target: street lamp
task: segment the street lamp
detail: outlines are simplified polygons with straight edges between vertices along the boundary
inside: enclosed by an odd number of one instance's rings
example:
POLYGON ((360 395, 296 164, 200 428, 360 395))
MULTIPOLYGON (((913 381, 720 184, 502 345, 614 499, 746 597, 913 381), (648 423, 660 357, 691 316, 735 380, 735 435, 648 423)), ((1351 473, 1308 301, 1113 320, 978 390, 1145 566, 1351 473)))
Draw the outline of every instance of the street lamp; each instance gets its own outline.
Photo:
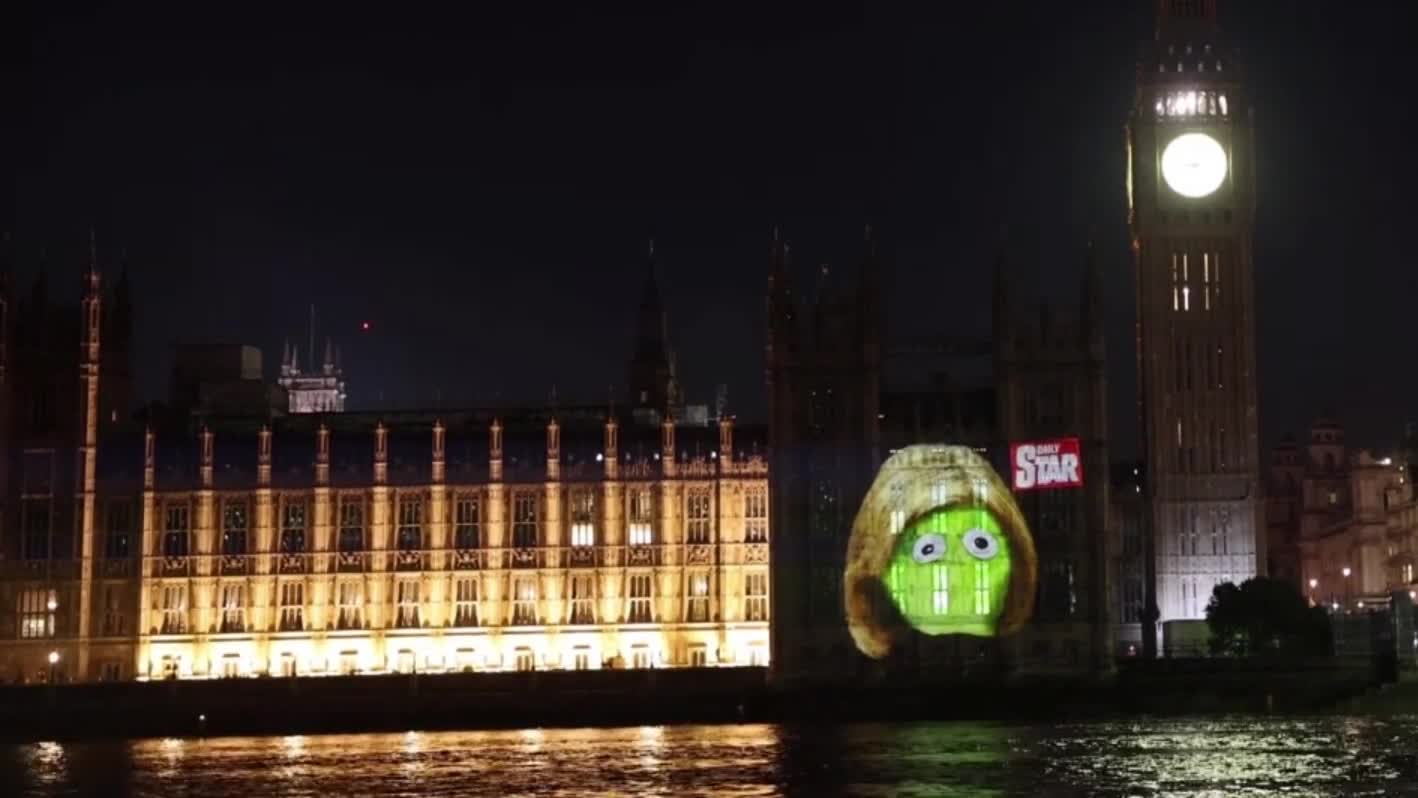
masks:
POLYGON ((1311 590, 1317 589, 1318 584, 1318 580, 1315 578, 1311 578, 1308 583, 1311 590))
POLYGON ((1352 572, 1350 567, 1346 566, 1342 568, 1342 575, 1346 578, 1350 577, 1352 572))
POLYGON ((56 651, 53 650, 49 652, 47 659, 49 664, 49 678, 48 680, 51 685, 55 683, 56 667, 60 659, 60 654, 56 651))

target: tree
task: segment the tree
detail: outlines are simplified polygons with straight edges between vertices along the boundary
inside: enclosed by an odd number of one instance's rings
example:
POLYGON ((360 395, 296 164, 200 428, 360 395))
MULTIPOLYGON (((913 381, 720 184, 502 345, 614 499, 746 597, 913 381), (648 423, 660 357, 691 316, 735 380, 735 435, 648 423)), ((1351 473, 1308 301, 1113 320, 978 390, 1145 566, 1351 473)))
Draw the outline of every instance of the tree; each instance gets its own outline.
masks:
POLYGON ((1217 585, 1206 609, 1212 653, 1233 656, 1274 656, 1285 657, 1322 656, 1329 653, 1330 643, 1329 618, 1322 608, 1309 606, 1296 587, 1288 581, 1260 577, 1246 580, 1240 586, 1230 583, 1217 585))

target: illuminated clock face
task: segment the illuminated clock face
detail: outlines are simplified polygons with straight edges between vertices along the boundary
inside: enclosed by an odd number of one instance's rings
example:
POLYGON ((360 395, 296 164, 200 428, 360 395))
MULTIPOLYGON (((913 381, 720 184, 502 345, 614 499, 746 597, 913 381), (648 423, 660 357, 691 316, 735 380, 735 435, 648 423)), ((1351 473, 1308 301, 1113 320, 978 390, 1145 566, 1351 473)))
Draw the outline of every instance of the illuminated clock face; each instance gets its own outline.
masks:
POLYGON ((1164 149, 1161 162, 1163 176, 1168 186, 1180 195, 1190 198, 1203 198, 1215 192, 1222 184, 1227 174, 1227 156, 1221 145, 1209 135, 1193 132, 1177 136, 1164 149))

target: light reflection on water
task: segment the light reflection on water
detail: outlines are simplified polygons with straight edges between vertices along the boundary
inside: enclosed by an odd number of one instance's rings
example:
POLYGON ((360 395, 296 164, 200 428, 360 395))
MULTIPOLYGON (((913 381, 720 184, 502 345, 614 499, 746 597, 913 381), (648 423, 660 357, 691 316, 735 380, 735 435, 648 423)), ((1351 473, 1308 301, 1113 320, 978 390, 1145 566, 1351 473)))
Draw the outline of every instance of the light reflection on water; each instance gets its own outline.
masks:
POLYGON ((0 747, 0 796, 90 795, 129 796, 201 795, 207 798, 278 796, 626 795, 715 795, 850 794, 868 796, 1322 796, 1418 795, 1418 718, 1178 719, 1042 726, 954 723, 798 727, 757 725, 481 732, 455 732, 133 741, 0 747))

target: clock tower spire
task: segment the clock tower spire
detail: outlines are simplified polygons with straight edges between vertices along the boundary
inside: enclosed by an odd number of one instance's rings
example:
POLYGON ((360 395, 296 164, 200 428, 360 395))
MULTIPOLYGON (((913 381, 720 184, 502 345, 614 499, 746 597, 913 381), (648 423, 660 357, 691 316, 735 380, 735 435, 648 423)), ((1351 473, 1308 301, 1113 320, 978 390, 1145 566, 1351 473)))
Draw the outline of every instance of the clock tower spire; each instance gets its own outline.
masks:
MULTIPOLYGON (((1259 489, 1252 234, 1254 215, 1254 138, 1245 85, 1235 51, 1227 45, 1218 26, 1216 0, 1157 0, 1157 35, 1139 64, 1136 96, 1128 124, 1129 221, 1136 266, 1139 386, 1150 534, 1149 570, 1154 572, 1145 615, 1162 621, 1202 618, 1215 585, 1240 582, 1265 569, 1259 489)), ((1156 631, 1143 628, 1144 647, 1150 651, 1156 631)))

